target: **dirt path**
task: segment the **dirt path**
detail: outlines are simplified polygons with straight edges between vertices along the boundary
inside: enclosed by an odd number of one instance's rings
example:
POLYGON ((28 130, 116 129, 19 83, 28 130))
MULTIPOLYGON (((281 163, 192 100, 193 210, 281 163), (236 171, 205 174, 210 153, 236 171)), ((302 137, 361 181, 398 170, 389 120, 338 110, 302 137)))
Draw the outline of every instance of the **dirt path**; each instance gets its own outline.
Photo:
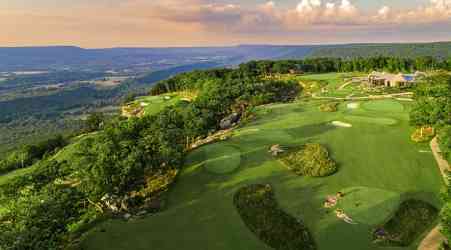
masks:
POLYGON ((418 248, 418 250, 437 250, 439 249, 441 244, 445 239, 445 237, 440 233, 440 229, 439 226, 437 226, 426 236, 420 244, 418 248))
MULTIPOLYGON (((446 239, 440 232, 440 228, 441 227, 437 226, 423 239, 418 248, 418 250, 438 250, 442 242, 446 239)), ((449 163, 441 156, 441 150, 440 150, 437 137, 436 137, 430 142, 430 146, 439 168, 441 172, 443 178, 446 184, 448 183, 447 173, 450 169, 449 163)))

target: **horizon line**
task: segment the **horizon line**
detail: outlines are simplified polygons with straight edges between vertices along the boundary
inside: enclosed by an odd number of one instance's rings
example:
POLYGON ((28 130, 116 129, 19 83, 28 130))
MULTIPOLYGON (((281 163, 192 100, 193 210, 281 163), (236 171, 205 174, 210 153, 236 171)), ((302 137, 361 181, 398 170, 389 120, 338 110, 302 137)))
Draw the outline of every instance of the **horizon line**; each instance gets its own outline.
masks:
POLYGON ((357 45, 384 45, 407 44, 423 44, 446 43, 451 43, 451 40, 439 40, 437 41, 424 41, 402 42, 373 42, 339 43, 319 43, 297 44, 289 44, 251 43, 224 45, 198 46, 194 45, 180 46, 123 46, 101 47, 84 47, 76 45, 35 45, 13 46, 0 46, 0 49, 9 49, 32 48, 76 48, 88 50, 115 49, 173 49, 206 48, 225 48, 244 47, 248 46, 250 47, 255 46, 255 47, 259 46, 264 47, 264 46, 271 47, 293 47, 334 46, 357 45))

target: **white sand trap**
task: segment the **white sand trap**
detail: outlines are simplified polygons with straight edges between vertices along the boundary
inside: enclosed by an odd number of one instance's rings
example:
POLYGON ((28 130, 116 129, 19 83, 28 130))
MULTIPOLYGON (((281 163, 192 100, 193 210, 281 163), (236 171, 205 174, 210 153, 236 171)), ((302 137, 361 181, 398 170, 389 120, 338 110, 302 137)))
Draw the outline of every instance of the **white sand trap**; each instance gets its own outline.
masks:
POLYGON ((141 101, 140 106, 144 107, 149 105, 149 103, 142 102, 141 101))
POLYGON ((331 123, 333 126, 340 127, 348 128, 352 127, 352 124, 342 122, 338 121, 334 121, 331 123))
POLYGON ((348 103, 347 106, 348 109, 355 109, 359 108, 360 104, 355 102, 351 103, 348 103))

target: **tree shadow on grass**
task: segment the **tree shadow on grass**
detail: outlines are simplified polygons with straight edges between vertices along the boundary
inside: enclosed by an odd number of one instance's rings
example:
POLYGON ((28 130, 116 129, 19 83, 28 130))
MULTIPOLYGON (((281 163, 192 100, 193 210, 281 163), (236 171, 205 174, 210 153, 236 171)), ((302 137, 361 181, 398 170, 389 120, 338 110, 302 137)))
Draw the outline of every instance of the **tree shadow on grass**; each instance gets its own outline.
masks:
POLYGON ((303 126, 296 127, 285 129, 283 130, 286 132, 290 135, 295 138, 309 138, 314 137, 332 130, 336 129, 337 128, 326 123, 318 123, 316 124, 311 124, 303 126))
POLYGON ((401 198, 403 201, 406 200, 414 199, 417 200, 421 200, 425 202, 430 203, 435 206, 441 206, 442 204, 442 202, 436 194, 432 192, 422 191, 409 191, 402 194, 401 193, 401 198))
POLYGON ((257 116, 257 120, 253 121, 254 122, 249 123, 249 125, 254 126, 262 125, 271 122, 280 120, 280 118, 286 116, 290 113, 302 113, 306 111, 300 104, 296 106, 292 107, 287 107, 290 111, 289 113, 286 106, 295 105, 295 104, 290 103, 286 104, 286 105, 278 107, 272 107, 270 106, 266 107, 262 107, 260 111, 259 109, 260 114, 257 116))

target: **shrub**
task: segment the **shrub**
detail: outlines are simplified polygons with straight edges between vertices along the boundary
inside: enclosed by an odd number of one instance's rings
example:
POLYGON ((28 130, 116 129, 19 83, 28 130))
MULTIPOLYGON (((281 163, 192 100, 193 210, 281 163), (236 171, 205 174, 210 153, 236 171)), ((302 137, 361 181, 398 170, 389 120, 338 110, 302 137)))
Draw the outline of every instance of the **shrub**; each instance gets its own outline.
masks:
POLYGON ((330 102, 332 103, 326 103, 321 105, 320 107, 320 111, 325 112, 336 112, 338 111, 338 107, 339 103, 335 102, 330 102))
POLYGON ((288 166, 289 169, 293 170, 296 174, 301 175, 316 177, 322 177, 331 175, 337 172, 338 168, 336 163, 331 159, 330 160, 329 154, 326 148, 319 144, 314 143, 310 143, 305 145, 298 150, 294 150, 285 154, 282 154, 281 159, 280 157, 281 162, 288 166))
POLYGON ((407 200, 402 203, 392 218, 383 225, 378 228, 377 231, 382 231, 384 235, 378 237, 375 232, 374 239, 382 245, 397 246, 409 246, 418 237, 425 232, 438 216, 438 210, 431 205, 423 201, 417 200, 407 200))
POLYGON ((447 125, 440 129, 438 133, 438 139, 443 156, 447 159, 450 159, 451 153, 451 125, 447 125))
POLYGON ((316 249, 312 236, 302 222, 288 214, 279 208, 272 189, 271 185, 262 185, 260 184, 247 186, 240 189, 234 194, 234 204, 246 226, 262 241, 271 247, 278 250, 297 250, 301 249, 306 250, 311 250, 316 249))

